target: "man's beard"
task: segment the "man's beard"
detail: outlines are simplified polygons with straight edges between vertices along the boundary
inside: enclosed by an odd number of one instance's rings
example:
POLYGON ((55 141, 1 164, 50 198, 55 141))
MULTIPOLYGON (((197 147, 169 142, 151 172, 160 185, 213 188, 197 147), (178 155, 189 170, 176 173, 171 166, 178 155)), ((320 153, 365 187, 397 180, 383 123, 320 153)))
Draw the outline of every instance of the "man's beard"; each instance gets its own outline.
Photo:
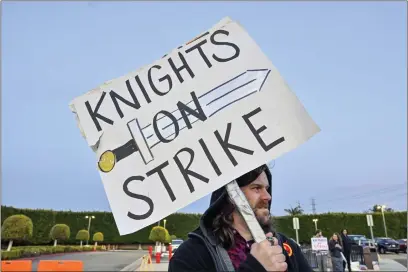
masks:
POLYGON ((258 222, 263 230, 264 230, 265 234, 269 232, 274 232, 272 220, 269 209, 269 203, 267 202, 259 202, 253 209, 255 215, 258 222))

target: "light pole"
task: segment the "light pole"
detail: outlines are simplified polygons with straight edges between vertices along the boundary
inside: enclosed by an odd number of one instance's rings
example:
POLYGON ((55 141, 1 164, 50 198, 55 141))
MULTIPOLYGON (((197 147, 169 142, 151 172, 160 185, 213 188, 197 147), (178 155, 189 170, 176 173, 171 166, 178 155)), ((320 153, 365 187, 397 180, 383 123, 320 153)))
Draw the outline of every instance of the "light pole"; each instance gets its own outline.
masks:
POLYGON ((313 219, 313 221, 315 225, 315 230, 317 230, 317 225, 318 219, 313 219))
POLYGON ((164 229, 166 226, 166 221, 168 220, 164 219, 163 222, 164 220, 164 229))
POLYGON ((381 209, 383 221, 384 229, 386 238, 387 237, 388 237, 386 224, 384 212, 384 208, 386 208, 386 206, 384 205, 377 205, 377 209, 381 209))
MULTIPOLYGON (((95 218, 95 216, 88 216, 88 215, 84 217, 87 219, 89 218, 88 223, 88 232, 90 238, 90 230, 91 220, 95 218)), ((87 245, 89 245, 89 238, 87 241, 87 245)))

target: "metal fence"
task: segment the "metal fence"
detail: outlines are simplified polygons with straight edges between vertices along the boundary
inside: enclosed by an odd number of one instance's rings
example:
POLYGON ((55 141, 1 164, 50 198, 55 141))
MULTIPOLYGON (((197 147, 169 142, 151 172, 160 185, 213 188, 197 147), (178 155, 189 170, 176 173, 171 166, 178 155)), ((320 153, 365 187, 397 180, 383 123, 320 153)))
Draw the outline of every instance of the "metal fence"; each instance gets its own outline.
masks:
POLYGON ((331 262, 330 256, 329 252, 321 251, 315 251, 313 250, 309 247, 301 247, 301 249, 305 257, 310 265, 313 269, 317 269, 321 271, 327 271, 329 267, 330 268, 332 267, 331 262))
POLYGON ((351 262, 359 262, 361 264, 365 264, 363 249, 363 247, 361 246, 356 245, 352 245, 351 250, 351 257, 350 255, 351 262))
MULTIPOLYGON (((314 251, 310 248, 312 247, 302 246, 301 249, 305 257, 313 269, 317 269, 320 271, 327 271, 327 270, 332 268, 330 253, 328 252, 320 252, 314 251)), ((353 245, 351 249, 351 254, 350 256, 351 262, 360 262, 358 263, 363 264, 365 263, 364 259, 363 248, 362 246, 353 245)))
POLYGON ((301 249, 305 257, 312 268, 314 269, 319 267, 318 264, 318 262, 316 252, 312 251, 312 249, 310 248, 302 247, 301 249))

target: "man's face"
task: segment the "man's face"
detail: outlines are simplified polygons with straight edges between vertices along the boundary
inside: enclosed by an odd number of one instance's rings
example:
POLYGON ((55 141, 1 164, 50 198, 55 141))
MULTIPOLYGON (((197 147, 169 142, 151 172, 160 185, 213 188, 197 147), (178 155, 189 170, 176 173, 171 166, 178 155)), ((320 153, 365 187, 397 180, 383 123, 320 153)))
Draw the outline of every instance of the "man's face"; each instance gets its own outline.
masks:
POLYGON ((347 230, 343 230, 343 234, 346 235, 347 235, 347 230))
POLYGON ((265 227, 270 225, 270 212, 268 208, 269 202, 271 200, 271 196, 268 191, 269 191, 269 185, 267 177, 264 171, 253 182, 248 185, 241 187, 241 189, 245 195, 256 216, 258 221, 261 225, 261 227, 265 227))

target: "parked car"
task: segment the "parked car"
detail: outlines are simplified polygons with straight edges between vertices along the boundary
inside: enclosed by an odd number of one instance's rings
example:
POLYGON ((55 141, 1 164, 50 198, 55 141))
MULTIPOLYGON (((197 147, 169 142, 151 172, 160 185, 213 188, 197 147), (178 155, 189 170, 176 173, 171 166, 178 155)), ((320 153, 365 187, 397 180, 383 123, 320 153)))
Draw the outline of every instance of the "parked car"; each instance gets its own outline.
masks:
POLYGON ((364 238, 358 240, 358 245, 365 247, 369 247, 371 252, 376 250, 376 246, 374 242, 370 239, 364 238))
POLYGON ((179 246, 183 243, 183 240, 179 239, 174 239, 176 240, 172 240, 171 244, 172 248, 172 252, 175 252, 179 246))
POLYGON ((365 235, 352 234, 354 235, 348 235, 351 240, 352 244, 352 245, 356 245, 370 248, 370 251, 375 251, 376 247, 374 241, 373 242, 370 238, 369 240, 365 235))
POLYGON ((391 238, 385 237, 381 237, 383 238, 376 238, 375 242, 377 247, 380 254, 383 254, 387 252, 393 252, 397 254, 399 254, 400 250, 400 245, 398 242, 391 238))
POLYGON ((359 245, 359 241, 362 240, 367 240, 366 236, 364 235, 352 234, 354 235, 348 235, 348 236, 351 240, 352 244, 357 245, 359 245))
POLYGON ((399 248, 401 253, 402 252, 407 253, 407 239, 400 239, 396 242, 398 242, 400 246, 399 248))

